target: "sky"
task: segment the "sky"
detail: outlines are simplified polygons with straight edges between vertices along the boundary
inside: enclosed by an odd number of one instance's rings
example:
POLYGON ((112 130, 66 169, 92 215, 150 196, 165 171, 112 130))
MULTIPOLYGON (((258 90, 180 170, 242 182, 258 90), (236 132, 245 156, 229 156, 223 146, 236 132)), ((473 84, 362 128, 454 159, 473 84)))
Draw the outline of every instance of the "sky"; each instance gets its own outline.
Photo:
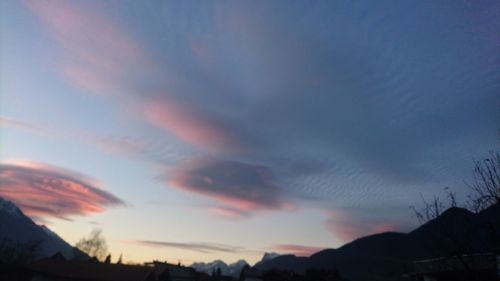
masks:
POLYGON ((102 229, 113 257, 123 254, 124 260, 138 262, 156 259, 185 263, 221 259, 230 263, 242 258, 253 264, 266 252, 292 253, 305 256, 324 248, 336 248, 359 237, 385 231, 408 231, 418 225, 410 206, 420 206, 423 199, 443 195, 447 186, 463 200, 468 192, 465 182, 472 180, 473 159, 482 159, 489 151, 498 149, 500 121, 500 6, 499 1, 47 1, 0 1, 0 196, 11 200, 36 222, 47 225, 72 245, 95 229, 102 229))

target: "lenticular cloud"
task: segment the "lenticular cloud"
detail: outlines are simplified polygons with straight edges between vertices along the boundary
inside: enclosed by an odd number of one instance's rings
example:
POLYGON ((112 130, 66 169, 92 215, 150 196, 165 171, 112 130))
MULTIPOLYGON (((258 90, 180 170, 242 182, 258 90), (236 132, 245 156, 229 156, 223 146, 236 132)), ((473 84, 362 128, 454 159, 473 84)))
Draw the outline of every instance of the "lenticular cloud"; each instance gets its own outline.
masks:
POLYGON ((17 205, 29 216, 36 218, 43 218, 54 217, 66 219, 70 215, 84 215, 103 212, 106 208, 111 206, 126 205, 123 201, 109 192, 102 189, 94 181, 74 172, 44 164, 39 164, 31 162, 24 162, 13 164, 0 164, 0 196, 12 201, 17 205))

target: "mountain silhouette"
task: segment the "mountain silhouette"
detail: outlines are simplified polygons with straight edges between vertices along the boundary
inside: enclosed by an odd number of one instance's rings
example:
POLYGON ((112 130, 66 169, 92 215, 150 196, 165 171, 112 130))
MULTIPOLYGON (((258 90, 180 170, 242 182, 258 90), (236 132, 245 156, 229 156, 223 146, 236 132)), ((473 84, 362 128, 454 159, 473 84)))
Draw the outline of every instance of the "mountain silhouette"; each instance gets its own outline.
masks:
POLYGON ((457 251, 461 253, 483 253, 498 252, 498 248, 500 228, 500 205, 496 204, 481 212, 476 214, 462 208, 451 208, 442 213, 439 217, 426 223, 418 228, 408 233, 387 232, 360 238, 337 249, 327 249, 316 253, 308 257, 297 257, 293 255, 284 255, 255 266, 259 270, 265 271, 275 269, 292 271, 303 274, 308 268, 328 269, 337 268, 343 276, 353 281, 381 281, 402 280, 401 276, 410 270, 410 261, 451 255, 457 251))
POLYGON ((47 227, 43 225, 38 225, 35 223, 20 210, 15 204, 10 201, 0 197, 0 240, 4 245, 13 246, 29 243, 39 243, 39 247, 33 253, 33 258, 41 258, 55 255, 57 253, 61 253, 66 259, 79 258, 84 258, 87 256, 74 248, 47 227))
POLYGON ((241 270, 249 264, 244 260, 239 260, 236 262, 231 264, 227 264, 223 261, 219 260, 215 260, 207 263, 201 262, 196 262, 189 266, 200 272, 204 272, 205 273, 210 274, 218 269, 220 269, 222 275, 227 276, 235 277, 235 278, 239 277, 241 270))

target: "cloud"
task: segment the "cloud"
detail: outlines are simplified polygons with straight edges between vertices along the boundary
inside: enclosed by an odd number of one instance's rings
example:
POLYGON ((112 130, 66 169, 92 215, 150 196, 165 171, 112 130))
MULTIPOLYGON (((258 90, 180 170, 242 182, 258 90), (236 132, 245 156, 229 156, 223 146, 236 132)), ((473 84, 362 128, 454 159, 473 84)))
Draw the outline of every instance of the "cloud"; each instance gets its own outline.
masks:
MULTIPOLYGON (((476 135, 480 126, 483 136, 488 135, 482 126, 487 124, 494 133, 498 118, 492 116, 498 101, 493 89, 483 90, 480 99, 473 89, 482 88, 483 83, 494 83, 498 78, 489 74, 479 78, 477 74, 482 68, 476 59, 496 70, 499 66, 491 63, 491 56, 498 57, 491 43, 492 34, 480 34, 487 44, 478 44, 475 48, 488 49, 489 55, 478 55, 470 49, 458 48, 469 35, 451 27, 454 18, 444 19, 438 11, 444 7, 437 7, 424 25, 418 24, 422 10, 416 11, 403 5, 391 5, 389 13, 385 7, 369 9, 368 18, 384 17, 388 21, 377 28, 355 17, 364 13, 350 4, 327 4, 314 7, 306 5, 286 8, 266 3, 255 5, 234 3, 220 7, 228 17, 220 17, 222 30, 217 30, 219 34, 234 44, 234 49, 242 53, 240 59, 253 94, 248 100, 259 101, 259 107, 249 119, 258 125, 248 129, 259 133, 268 128, 265 137, 274 144, 288 147, 291 140, 301 139, 306 150, 311 139, 332 163, 340 155, 348 155, 348 165, 352 163, 389 181, 395 179, 403 183, 421 183, 433 177, 436 172, 430 159, 438 157, 427 152, 435 146, 448 145, 450 140, 476 135), (475 58, 473 64, 460 64, 464 53, 475 58), (474 121, 459 111, 467 111, 485 122, 474 121), (419 26, 419 36, 411 36, 408 30, 419 26), (445 49, 451 50, 445 59, 441 55, 445 49), (354 14, 347 16, 342 11, 352 10, 354 14), (310 79, 318 80, 317 85, 311 85, 310 79), (278 10, 285 9, 282 14, 273 13, 278 10), (305 24, 297 18, 306 19, 305 24), (383 29, 391 29, 388 34, 383 29), (264 129, 258 126, 265 123, 264 129), (338 16, 331 17, 332 12, 338 16)), ((450 151, 448 160, 455 158, 450 151)), ((371 179, 362 179, 369 184, 371 179)))
POLYGON ((382 232, 395 231, 401 230, 403 226, 399 221, 396 221, 389 216, 385 218, 376 217, 380 215, 380 210, 371 212, 365 210, 363 211, 354 211, 350 212, 344 211, 330 211, 328 217, 324 222, 327 229, 331 233, 337 238, 344 242, 349 242, 358 238, 382 232))
POLYGON ((273 249, 278 252, 285 254, 293 254, 297 256, 305 256, 307 257, 324 249, 323 247, 307 246, 302 245, 286 244, 275 244, 277 245, 273 245, 273 249))
POLYGON ((128 243, 132 243, 150 247, 160 247, 175 248, 185 250, 193 251, 203 253, 223 252, 232 253, 237 253, 242 252, 247 250, 241 247, 215 243, 198 242, 188 243, 174 242, 162 241, 140 240, 133 240, 128 243))
POLYGON ((244 210, 241 209, 228 206, 219 206, 215 207, 209 208, 209 211, 216 215, 227 218, 232 219, 236 219, 247 218, 251 215, 250 211, 244 210))
POLYGON ((116 102, 121 103, 133 102, 132 107, 144 114, 140 116, 133 116, 161 129, 182 141, 197 148, 215 150, 219 152, 240 152, 243 148, 243 141, 236 135, 227 122, 223 122, 216 114, 207 112, 201 108, 187 102, 180 102, 179 97, 189 90, 187 85, 182 85, 186 79, 177 79, 181 74, 171 74, 161 63, 162 59, 152 55, 131 32, 120 25, 120 21, 112 13, 106 13, 106 5, 95 7, 82 2, 60 2, 48 0, 45 1, 27 1, 27 5, 39 18, 57 40, 71 59, 61 64, 61 72, 68 82, 83 91, 103 95, 128 98, 116 102), (152 98, 158 91, 169 92, 160 98, 152 98))
POLYGON ((10 127, 13 128, 31 133, 39 135, 53 135, 57 134, 55 131, 44 128, 28 123, 5 116, 0 116, 0 126, 10 127))
POLYGON ((268 210, 292 209, 293 205, 285 200, 283 190, 273 183, 273 173, 267 167, 240 162, 212 159, 206 159, 196 158, 186 162, 170 172, 168 180, 168 185, 181 190, 207 197, 213 200, 221 206, 214 212, 228 216, 240 216, 259 211, 268 210))
MULTIPOLYGON (((115 104, 133 103, 136 108, 132 117, 160 129, 172 144, 171 136, 189 149, 208 154, 215 158, 240 157, 229 160, 213 160, 182 165, 171 173, 170 186, 213 199, 217 204, 210 211, 226 217, 244 218, 259 210, 286 209, 284 199, 291 191, 326 201, 332 205, 407 202, 420 193, 434 192, 436 187, 460 182, 473 157, 497 146, 498 112, 498 55, 497 41, 498 19, 496 4, 484 10, 492 13, 476 13, 478 6, 457 4, 430 4, 434 9, 422 6, 411 7, 403 3, 362 8, 350 2, 315 5, 300 4, 284 6, 274 3, 208 3, 196 9, 166 6, 153 10, 147 5, 115 6, 110 2, 91 5, 86 2, 29 1, 28 5, 63 48, 67 56, 60 71, 76 87, 92 93, 123 95, 115 104), (237 171, 234 180, 214 171, 226 165, 237 171), (236 192, 243 189, 258 193, 255 200, 236 192), (259 167, 273 175, 270 179, 258 174, 259 167), (148 19, 138 27, 133 15, 148 19), (248 185, 247 175, 256 181, 248 185)), ((99 143, 111 152, 145 154, 161 161, 179 162, 183 156, 156 153, 156 147, 140 141, 106 139, 99 143)), ((332 216, 329 228, 345 240, 377 229, 390 229, 392 224, 379 219, 362 223, 332 216)), ((402 216, 400 212, 393 212, 389 217, 402 216)), ((397 205, 399 211, 408 209, 397 205)))
MULTIPOLYGON (((66 1, 43 0, 41 1, 25 1, 27 6, 40 20, 50 33, 59 43, 68 59, 61 65, 61 72, 74 86, 95 94, 109 94, 120 95, 130 93, 130 88, 133 84, 128 81, 137 81, 137 74, 151 69, 153 64, 151 59, 138 40, 129 32, 122 28, 117 18, 111 14, 106 12, 106 4, 99 7, 92 7, 89 3, 66 1)), ((144 74, 140 79, 145 79, 144 74)))
POLYGON ((172 99, 160 98, 153 98, 145 103, 144 112, 145 119, 155 126, 164 130, 172 134, 179 139, 189 144, 202 148, 215 150, 219 152, 232 152, 243 150, 243 145, 236 135, 219 120, 212 115, 204 115, 200 109, 196 110, 178 102, 173 101, 172 99))
POLYGON ((194 154, 193 152, 187 150, 179 144, 174 143, 161 140, 155 140, 138 137, 109 135, 107 136, 99 136, 91 134, 79 135, 79 140, 83 140, 86 142, 107 153, 127 156, 151 162, 154 164, 164 164, 171 165, 185 158, 186 156, 194 154))
POLYGON ((124 206, 125 204, 122 200, 107 191, 100 188, 98 183, 86 177, 71 171, 48 165, 26 161, 19 161, 11 164, 0 164, 0 196, 4 197, 12 201, 22 209, 28 216, 36 218, 61 218, 66 219, 70 216, 77 215, 85 215, 103 212, 107 207, 124 206))
POLYGON ((42 136, 59 137, 67 138, 73 141, 82 141, 93 146, 98 149, 106 153, 127 156, 136 158, 150 162, 165 164, 172 164, 176 163, 187 156, 193 153, 184 149, 181 145, 170 142, 162 141, 156 141, 139 137, 122 136, 108 135, 104 136, 86 132, 81 129, 74 131, 68 129, 64 130, 58 130, 51 128, 43 127, 4 116, 0 116, 0 126, 8 127, 34 134, 42 136))

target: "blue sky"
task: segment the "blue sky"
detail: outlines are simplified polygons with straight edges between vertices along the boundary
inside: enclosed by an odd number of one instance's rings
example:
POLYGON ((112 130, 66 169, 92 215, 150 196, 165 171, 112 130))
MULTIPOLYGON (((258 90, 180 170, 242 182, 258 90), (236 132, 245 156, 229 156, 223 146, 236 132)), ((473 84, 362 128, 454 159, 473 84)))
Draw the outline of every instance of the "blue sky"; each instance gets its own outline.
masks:
POLYGON ((462 198, 468 190, 463 182, 472 179, 472 159, 482 157, 498 147, 499 111, 499 55, 500 7, 496 1, 286 1, 146 1, 5 1, 1 2, 0 79, 0 145, 1 175, 0 195, 15 201, 30 217, 47 224, 71 244, 97 227, 103 229, 113 253, 134 261, 165 259, 188 263, 221 258, 229 262, 242 258, 255 262, 266 251, 305 253, 328 247, 335 247, 361 236, 389 230, 404 231, 417 225, 408 206, 420 203, 420 195, 430 198, 449 186, 462 198))

